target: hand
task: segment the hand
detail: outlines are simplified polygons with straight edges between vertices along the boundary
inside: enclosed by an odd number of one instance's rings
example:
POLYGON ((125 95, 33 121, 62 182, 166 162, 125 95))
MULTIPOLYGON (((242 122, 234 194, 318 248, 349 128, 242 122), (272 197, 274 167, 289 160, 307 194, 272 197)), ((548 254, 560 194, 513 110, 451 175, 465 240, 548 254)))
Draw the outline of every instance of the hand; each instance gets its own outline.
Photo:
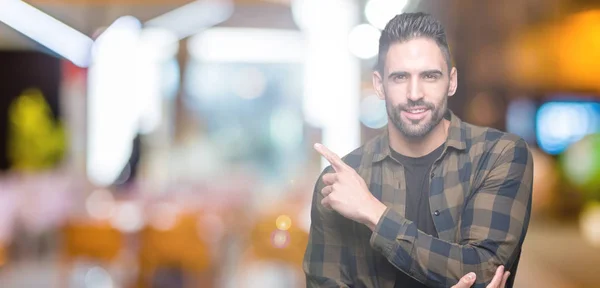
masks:
MULTIPOLYGON (((509 271, 504 272, 504 266, 499 266, 494 277, 491 283, 485 288, 505 288, 507 280, 510 275, 509 271)), ((468 288, 472 286, 475 282, 476 278, 476 273, 469 273, 463 277, 459 282, 455 285, 450 288, 468 288)))
POLYGON ((322 178, 325 186, 321 191, 324 197, 321 204, 327 208, 332 209, 347 218, 366 225, 373 230, 376 226, 387 207, 372 195, 362 177, 352 168, 343 162, 340 157, 321 144, 315 144, 314 148, 324 157, 328 160, 335 172, 324 174, 322 178))

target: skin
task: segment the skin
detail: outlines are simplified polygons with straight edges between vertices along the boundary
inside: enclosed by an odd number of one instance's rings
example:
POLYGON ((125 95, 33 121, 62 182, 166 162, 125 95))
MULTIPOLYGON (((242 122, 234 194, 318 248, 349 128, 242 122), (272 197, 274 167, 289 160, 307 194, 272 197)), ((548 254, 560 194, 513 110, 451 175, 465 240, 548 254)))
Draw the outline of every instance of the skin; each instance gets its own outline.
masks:
MULTIPOLYGON (((373 85, 379 98, 386 101, 389 123, 388 127, 390 147, 401 154, 411 157, 418 157, 426 155, 436 149, 446 141, 449 121, 443 119, 449 97, 455 94, 457 87, 457 70, 453 66, 450 70, 441 50, 434 40, 426 38, 416 38, 405 42, 392 44, 387 52, 385 64, 382 71, 373 72, 373 85)), ((332 209, 347 218, 365 225, 373 231, 387 208, 387 207, 372 195, 363 179, 337 155, 321 144, 316 143, 314 147, 331 165, 335 172, 323 175, 323 181, 326 185, 321 192, 324 196, 321 204, 327 208, 332 209)), ((505 285, 509 272, 504 273, 504 267, 499 267, 496 276, 488 288, 501 288, 505 285)), ((454 288, 469 287, 475 282, 474 274, 468 273, 454 288)))
MULTIPOLYGON (((490 288, 502 288, 506 286, 507 280, 511 273, 508 271, 505 272, 503 266, 499 266, 496 271, 495 275, 490 284, 485 287, 490 288)), ((450 288, 468 288, 472 286, 475 282, 476 278, 476 273, 468 273, 455 285, 450 288)))
POLYGON ((390 146, 399 153, 411 157, 418 157, 428 154, 445 142, 449 122, 442 117, 447 108, 448 97, 453 96, 457 88, 457 70, 453 67, 449 72, 446 60, 435 41, 427 38, 417 38, 406 42, 392 44, 388 51, 383 71, 376 71, 373 75, 373 85, 379 98, 386 101, 389 122, 388 129, 390 136, 390 146), (422 107, 427 109, 423 118, 418 120, 411 120, 406 110, 412 107, 422 107))
MULTIPOLYGON (((443 114, 446 109, 447 98, 455 94, 457 86, 457 72, 455 67, 450 71, 441 50, 433 40, 426 38, 417 38, 404 42, 392 44, 388 51, 383 71, 376 71, 373 75, 373 84, 380 99, 385 100, 388 112, 388 120, 394 125, 388 125, 390 145, 395 151, 410 157, 418 157, 428 154, 445 142, 450 121, 443 119, 443 114), (416 108, 426 109, 416 117, 407 110, 416 108)), ((350 219, 366 225, 373 230, 387 208, 370 193, 363 179, 351 168, 346 165, 337 155, 321 144, 316 144, 314 148, 329 161, 336 172, 325 174, 322 179, 326 185, 322 192, 325 196, 322 203, 350 219)))

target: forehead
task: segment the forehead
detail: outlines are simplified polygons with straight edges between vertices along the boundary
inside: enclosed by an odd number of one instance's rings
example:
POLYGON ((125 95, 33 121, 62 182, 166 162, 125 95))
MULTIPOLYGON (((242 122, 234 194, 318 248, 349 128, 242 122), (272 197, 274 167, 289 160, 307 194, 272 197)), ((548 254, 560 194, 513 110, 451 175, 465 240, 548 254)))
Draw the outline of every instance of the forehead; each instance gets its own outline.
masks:
POLYGON ((408 41, 397 43, 391 45, 386 56, 385 68, 386 74, 397 71, 403 71, 413 73, 417 73, 422 71, 436 69, 447 73, 447 68, 442 51, 434 40, 426 38, 416 38, 408 41))

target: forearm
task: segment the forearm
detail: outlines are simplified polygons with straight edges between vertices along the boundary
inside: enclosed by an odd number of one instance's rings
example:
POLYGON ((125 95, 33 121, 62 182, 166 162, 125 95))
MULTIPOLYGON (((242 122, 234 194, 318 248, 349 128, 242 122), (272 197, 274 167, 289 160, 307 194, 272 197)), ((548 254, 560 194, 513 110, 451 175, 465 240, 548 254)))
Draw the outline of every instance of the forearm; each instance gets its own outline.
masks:
MULTIPOLYGON (((450 242, 433 237, 418 230, 415 224, 405 218, 394 210, 388 209, 378 221, 371 238, 371 246, 385 256, 394 266, 431 286, 442 287, 451 287, 464 275, 469 272, 474 272, 478 275, 475 287, 483 287, 492 280, 497 266, 503 265, 510 269, 516 259, 525 236, 529 222, 533 175, 532 156, 523 140, 506 139, 507 145, 494 147, 497 158, 493 160, 494 166, 487 172, 481 172, 481 181, 474 182, 471 193, 466 196, 464 206, 460 212, 460 219, 446 218, 458 227, 452 227, 457 236, 450 242)), ((439 217, 454 217, 443 214, 439 217)))
MULTIPOLYGON (((491 253, 498 244, 494 241, 484 240, 477 243, 462 244, 445 241, 419 231, 414 223, 407 220, 396 212, 388 208, 375 229, 371 238, 372 247, 384 255, 392 265, 408 274, 433 287, 448 287, 455 284, 463 275, 474 271, 477 275, 477 282, 475 287, 484 287, 487 282, 491 281, 498 266, 508 264, 511 257, 510 253, 491 253)), ((502 244, 517 248, 517 239, 505 239, 502 244)))

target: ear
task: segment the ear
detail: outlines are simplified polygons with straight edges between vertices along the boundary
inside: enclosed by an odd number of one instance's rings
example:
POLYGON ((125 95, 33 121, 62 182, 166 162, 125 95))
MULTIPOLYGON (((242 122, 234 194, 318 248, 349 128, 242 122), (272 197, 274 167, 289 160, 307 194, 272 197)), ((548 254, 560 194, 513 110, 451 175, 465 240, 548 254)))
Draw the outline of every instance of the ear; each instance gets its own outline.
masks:
POLYGON ((450 73, 450 81, 448 91, 448 96, 453 96, 456 92, 458 83, 457 80, 457 69, 454 67, 453 67, 450 73))
POLYGON ((373 74, 372 78, 373 86, 379 99, 384 100, 385 100, 385 94, 383 84, 383 77, 379 71, 374 71, 373 74))

